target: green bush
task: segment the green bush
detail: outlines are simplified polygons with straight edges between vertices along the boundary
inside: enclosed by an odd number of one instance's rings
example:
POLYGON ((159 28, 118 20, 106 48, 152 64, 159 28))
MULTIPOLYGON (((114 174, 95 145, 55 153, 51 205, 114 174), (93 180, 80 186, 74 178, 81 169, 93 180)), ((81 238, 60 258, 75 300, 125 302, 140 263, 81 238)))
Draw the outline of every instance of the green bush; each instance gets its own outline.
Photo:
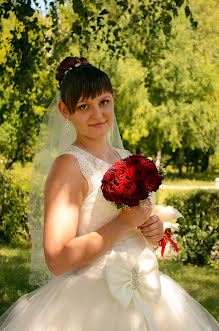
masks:
POLYGON ((8 243, 16 243, 23 240, 30 241, 29 228, 27 220, 27 208, 29 188, 29 183, 28 179, 24 177, 19 179, 12 173, 14 172, 6 171, 4 172, 0 172, 0 188, 1 186, 0 195, 0 241, 8 243))
POLYGON ((218 263, 218 209, 219 194, 217 190, 193 190, 189 192, 175 193, 165 199, 165 204, 172 206, 181 212, 185 219, 182 218, 176 219, 179 224, 179 229, 174 231, 177 235, 177 245, 179 249, 178 257, 182 262, 200 265, 209 264, 216 267, 218 263))

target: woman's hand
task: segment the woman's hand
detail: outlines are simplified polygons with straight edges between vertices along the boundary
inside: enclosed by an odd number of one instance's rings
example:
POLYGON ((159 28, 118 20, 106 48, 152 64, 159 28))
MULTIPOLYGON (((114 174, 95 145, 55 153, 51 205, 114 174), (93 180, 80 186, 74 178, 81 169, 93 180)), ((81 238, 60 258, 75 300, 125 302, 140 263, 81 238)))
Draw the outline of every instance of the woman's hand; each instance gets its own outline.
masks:
POLYGON ((139 230, 141 231, 145 238, 151 241, 157 241, 157 242, 163 238, 163 223, 157 215, 153 215, 149 217, 146 222, 139 226, 138 227, 139 230))
POLYGON ((143 223, 144 221, 149 219, 152 213, 153 207, 152 209, 152 204, 150 198, 148 197, 144 202, 144 206, 139 206, 141 205, 126 208, 122 210, 119 216, 119 217, 123 223, 125 223, 131 228, 135 228, 142 225, 142 221, 143 223))

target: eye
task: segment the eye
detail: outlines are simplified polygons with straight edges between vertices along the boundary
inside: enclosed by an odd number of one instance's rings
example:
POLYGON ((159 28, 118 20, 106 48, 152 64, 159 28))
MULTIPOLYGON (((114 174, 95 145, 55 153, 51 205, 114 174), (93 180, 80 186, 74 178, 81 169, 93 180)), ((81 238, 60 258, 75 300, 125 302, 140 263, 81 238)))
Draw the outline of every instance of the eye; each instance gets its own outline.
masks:
POLYGON ((84 104, 80 106, 79 105, 79 109, 85 110, 87 108, 84 108, 88 105, 84 104))
POLYGON ((101 102, 105 104, 104 102, 106 101, 107 104, 108 102, 110 101, 106 99, 101 102))

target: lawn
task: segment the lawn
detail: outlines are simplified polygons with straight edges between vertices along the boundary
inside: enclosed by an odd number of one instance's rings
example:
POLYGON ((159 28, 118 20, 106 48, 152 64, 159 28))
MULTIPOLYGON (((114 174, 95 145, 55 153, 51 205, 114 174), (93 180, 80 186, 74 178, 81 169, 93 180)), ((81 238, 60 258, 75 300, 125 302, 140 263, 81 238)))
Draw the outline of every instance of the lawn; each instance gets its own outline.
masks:
POLYGON ((209 171, 201 172, 188 173, 185 166, 183 166, 183 172, 181 176, 178 175, 178 170, 173 168, 172 166, 167 166, 165 169, 167 173, 163 181, 163 184, 168 185, 189 185, 189 186, 193 185, 197 185, 197 186, 201 185, 206 186, 211 185, 215 185, 215 177, 219 177, 219 173, 218 171, 214 171, 210 172, 209 171))
POLYGON ((219 303, 219 283, 218 270, 207 266, 198 266, 190 264, 184 266, 181 262, 172 260, 159 260, 159 269, 165 274, 169 276, 175 280, 196 300, 202 305, 219 321, 219 309, 218 311, 219 303))
MULTIPOLYGON (((29 274, 29 265, 31 250, 30 243, 26 243, 12 248, 0 243, 0 300, 1 304, 0 309, 0 315, 7 309, 21 296, 32 291, 38 287, 29 286, 28 282, 29 274)), ((217 309, 219 302, 219 295, 217 295, 219 286, 218 271, 208 267, 199 267, 192 265, 183 266, 180 262, 165 260, 159 260, 159 266, 161 271, 177 281, 181 285, 185 288, 190 295, 199 302, 219 321, 219 313, 217 309)))

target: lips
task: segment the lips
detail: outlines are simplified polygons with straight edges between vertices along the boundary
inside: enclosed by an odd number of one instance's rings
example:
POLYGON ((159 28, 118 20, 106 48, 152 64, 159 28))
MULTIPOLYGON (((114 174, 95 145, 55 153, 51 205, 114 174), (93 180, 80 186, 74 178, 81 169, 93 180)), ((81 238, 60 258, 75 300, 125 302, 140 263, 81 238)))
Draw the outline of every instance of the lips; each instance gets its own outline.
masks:
POLYGON ((89 126, 100 126, 106 123, 107 122, 101 122, 99 123, 97 123, 89 126))

